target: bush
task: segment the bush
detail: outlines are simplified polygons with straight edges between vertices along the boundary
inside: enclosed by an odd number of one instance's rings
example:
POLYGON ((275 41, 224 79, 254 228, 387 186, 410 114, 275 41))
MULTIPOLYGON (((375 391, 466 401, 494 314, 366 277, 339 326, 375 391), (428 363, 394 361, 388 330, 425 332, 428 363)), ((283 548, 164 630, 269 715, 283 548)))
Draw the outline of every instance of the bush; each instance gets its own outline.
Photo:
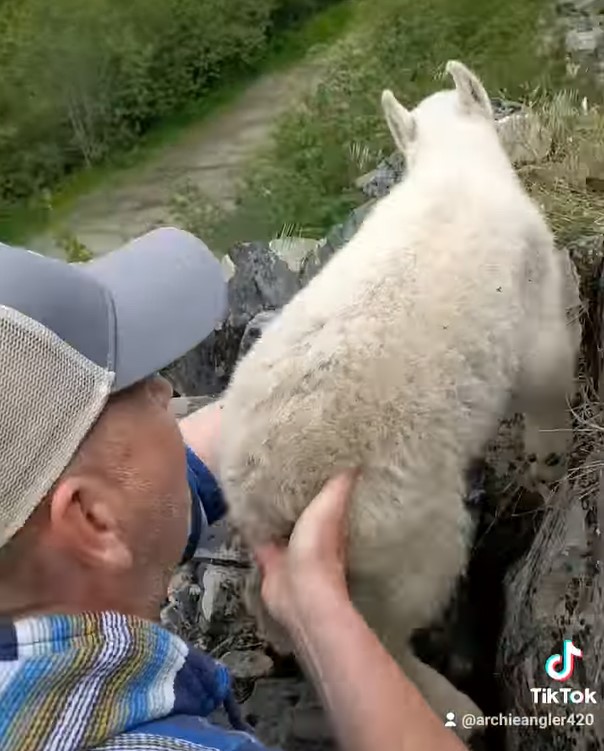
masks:
POLYGON ((0 201, 15 202, 52 187, 65 175, 78 168, 100 162, 116 151, 127 148, 155 123, 205 95, 222 79, 252 67, 261 56, 272 33, 333 0, 127 0, 3 0, 0 30, 0 201))
POLYGON ((438 86, 446 60, 457 57, 477 70, 492 95, 504 95, 517 100, 530 100, 535 90, 550 91, 565 81, 564 55, 556 48, 548 50, 542 42, 544 23, 551 25, 553 8, 548 0, 449 0, 360 0, 355 27, 359 29, 342 48, 322 84, 295 112, 286 116, 280 123, 270 148, 249 166, 234 214, 202 228, 196 215, 195 228, 221 251, 242 240, 265 240, 279 235, 287 225, 306 236, 321 237, 363 199, 352 187, 354 179, 395 149, 380 110, 380 93, 390 87, 410 107, 438 86))
POLYGON ((323 9, 332 4, 333 0, 276 0, 275 6, 271 16, 271 20, 274 28, 278 29, 288 27, 297 24, 305 18, 323 9))

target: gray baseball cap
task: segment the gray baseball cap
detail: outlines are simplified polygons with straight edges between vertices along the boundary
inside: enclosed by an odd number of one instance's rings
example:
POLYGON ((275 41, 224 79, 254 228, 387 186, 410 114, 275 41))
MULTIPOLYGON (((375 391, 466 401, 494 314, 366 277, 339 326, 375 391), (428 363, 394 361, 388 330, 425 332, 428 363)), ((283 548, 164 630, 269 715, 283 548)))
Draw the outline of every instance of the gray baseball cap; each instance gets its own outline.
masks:
POLYGON ((19 530, 65 468, 102 411, 109 396, 157 372, 197 345, 223 320, 227 309, 227 287, 220 263, 197 237, 181 230, 163 227, 138 238, 116 251, 85 264, 71 264, 0 243, 0 547, 19 530))

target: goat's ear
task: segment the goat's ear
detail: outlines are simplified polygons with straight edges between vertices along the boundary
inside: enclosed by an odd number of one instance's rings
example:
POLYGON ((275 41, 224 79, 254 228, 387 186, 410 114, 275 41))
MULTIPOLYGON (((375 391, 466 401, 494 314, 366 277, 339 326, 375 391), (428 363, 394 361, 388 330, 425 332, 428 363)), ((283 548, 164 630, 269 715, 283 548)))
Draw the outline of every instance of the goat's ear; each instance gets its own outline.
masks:
POLYGON ((451 59, 446 65, 446 71, 453 79, 461 101, 463 106, 470 110, 480 109, 486 115, 492 118, 493 114, 491 102, 487 92, 478 77, 464 65, 460 62, 451 59))
POLYGON ((396 98, 390 90, 383 91, 381 100, 387 123, 397 146, 404 154, 410 143, 416 137, 416 123, 412 115, 396 98))

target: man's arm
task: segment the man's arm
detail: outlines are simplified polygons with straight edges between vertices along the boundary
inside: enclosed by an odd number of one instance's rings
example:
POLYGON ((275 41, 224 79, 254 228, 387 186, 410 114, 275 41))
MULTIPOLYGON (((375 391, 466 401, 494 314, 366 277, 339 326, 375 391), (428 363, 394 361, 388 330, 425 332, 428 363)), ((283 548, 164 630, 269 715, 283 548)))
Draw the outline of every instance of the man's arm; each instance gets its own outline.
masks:
POLYGON ((444 725, 444 721, 435 715, 414 686, 404 675, 348 599, 334 598, 332 590, 323 591, 317 586, 313 603, 290 632, 299 657, 320 694, 342 748, 348 751, 404 751, 463 751, 466 747, 444 725))
POLYGON ((179 421, 179 426, 185 442, 206 466, 212 474, 217 475, 218 469, 220 438, 221 403, 217 401, 198 410, 179 421))
POLYGON ((186 446, 187 476, 192 502, 192 512, 190 524, 189 537, 181 563, 189 561, 194 554, 207 527, 222 518, 226 513, 226 503, 216 477, 218 469, 218 453, 220 429, 220 407, 218 403, 213 403, 179 421, 179 426, 186 446))

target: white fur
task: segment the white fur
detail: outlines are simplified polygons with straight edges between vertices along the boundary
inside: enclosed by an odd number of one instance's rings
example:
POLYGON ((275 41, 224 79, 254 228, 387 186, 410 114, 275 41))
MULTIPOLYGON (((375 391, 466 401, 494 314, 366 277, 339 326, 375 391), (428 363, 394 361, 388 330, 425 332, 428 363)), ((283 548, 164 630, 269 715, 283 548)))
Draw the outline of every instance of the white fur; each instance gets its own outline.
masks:
MULTIPOLYGON (((458 88, 432 95, 410 113, 387 91, 381 100, 395 140, 406 152, 409 170, 405 180, 380 201, 354 237, 286 307, 239 366, 225 395, 221 478, 233 522, 251 544, 287 537, 301 512, 329 477, 344 467, 363 468, 352 503, 349 566, 351 594, 367 620, 439 713, 477 711, 471 701, 410 653, 410 634, 439 614, 466 562, 470 526, 464 503, 464 471, 496 429, 514 395, 530 412, 531 427, 566 420, 566 396, 572 389, 576 343, 566 325, 562 273, 550 233, 539 211, 527 197, 498 139, 487 95, 476 77, 454 61, 447 66, 458 88)), ((528 432, 541 468, 549 452, 563 450, 566 434, 528 432)))

